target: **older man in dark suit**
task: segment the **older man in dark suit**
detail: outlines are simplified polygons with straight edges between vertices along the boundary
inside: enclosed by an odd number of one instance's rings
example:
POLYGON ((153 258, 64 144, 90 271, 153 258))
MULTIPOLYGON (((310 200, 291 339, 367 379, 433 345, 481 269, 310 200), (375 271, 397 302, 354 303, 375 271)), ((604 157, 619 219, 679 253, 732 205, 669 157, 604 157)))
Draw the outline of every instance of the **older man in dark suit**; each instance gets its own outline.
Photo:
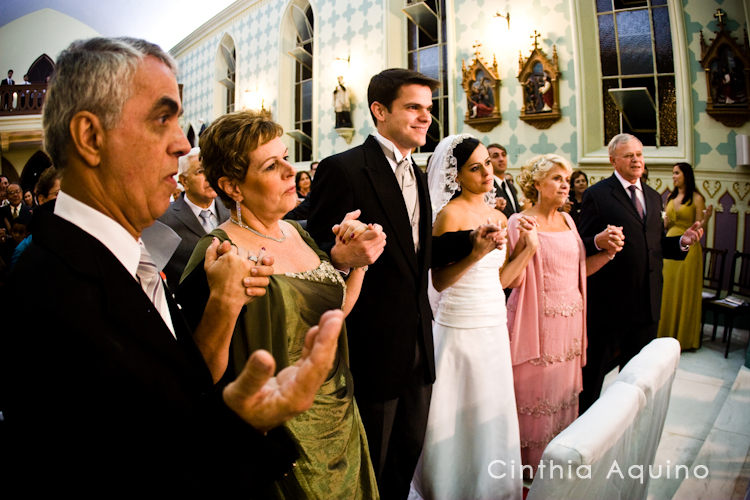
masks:
POLYGON ((611 245, 604 230, 608 224, 622 227, 625 243, 621 251, 612 262, 588 278, 588 336, 587 363, 583 371, 583 391, 580 401, 580 412, 584 411, 598 398, 605 374, 618 365, 622 366, 656 336, 661 307, 663 258, 684 259, 685 251, 701 237, 703 231, 698 221, 680 237, 666 237, 662 217, 662 199, 656 191, 641 181, 645 165, 642 143, 634 135, 618 134, 609 143, 609 159, 614 168, 613 175, 589 187, 583 197, 579 231, 589 256, 611 245))
POLYGON ((8 184, 7 191, 7 196, 8 204, 4 206, 0 207, 0 221, 3 221, 6 228, 9 232, 14 223, 17 222, 27 225, 30 221, 32 213, 28 206, 23 201, 23 192, 20 184, 8 184))
POLYGON ((178 178, 184 189, 184 193, 170 205, 166 212, 158 219, 175 231, 181 237, 181 242, 164 269, 168 284, 172 290, 176 290, 183 271, 199 239, 227 220, 230 215, 229 210, 220 202, 216 201, 217 194, 209 184, 205 177, 202 165, 199 157, 200 148, 195 147, 186 155, 179 158, 178 178))
POLYGON ((265 292, 271 261, 255 267, 216 241, 206 253, 206 269, 213 294, 192 337, 175 301, 166 293, 150 253, 141 242, 141 234, 167 209, 179 158, 190 148, 178 122, 181 108, 174 60, 158 47, 143 40, 98 38, 75 42, 60 54, 44 108, 45 146, 55 165, 66 172, 53 214, 40 211, 31 245, 20 259, 3 291, 2 303, 12 312, 0 335, 0 403, 4 415, 2 466, 8 491, 75 492, 77 496, 150 494, 224 496, 239 488, 249 497, 265 497, 265 487, 290 468, 296 449, 282 429, 271 429, 307 408, 331 367, 342 317, 341 312, 332 312, 310 333, 302 361, 269 380, 274 371, 274 360, 268 352, 255 352, 239 377, 225 387, 214 385, 226 370, 229 342, 238 313, 251 297, 265 292))

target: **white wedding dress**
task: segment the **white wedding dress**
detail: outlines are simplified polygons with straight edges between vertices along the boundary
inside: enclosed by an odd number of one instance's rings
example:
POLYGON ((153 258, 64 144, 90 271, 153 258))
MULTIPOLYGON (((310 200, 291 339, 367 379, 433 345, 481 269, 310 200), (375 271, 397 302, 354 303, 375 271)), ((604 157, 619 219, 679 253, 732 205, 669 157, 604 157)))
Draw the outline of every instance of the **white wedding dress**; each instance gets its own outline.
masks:
POLYGON ((504 249, 492 251, 470 269, 456 283, 441 294, 434 326, 436 372, 423 451, 416 469, 409 498, 458 500, 481 499, 522 499, 522 483, 519 430, 514 392, 513 377, 506 320, 505 298, 499 279, 499 269, 506 257, 504 249))

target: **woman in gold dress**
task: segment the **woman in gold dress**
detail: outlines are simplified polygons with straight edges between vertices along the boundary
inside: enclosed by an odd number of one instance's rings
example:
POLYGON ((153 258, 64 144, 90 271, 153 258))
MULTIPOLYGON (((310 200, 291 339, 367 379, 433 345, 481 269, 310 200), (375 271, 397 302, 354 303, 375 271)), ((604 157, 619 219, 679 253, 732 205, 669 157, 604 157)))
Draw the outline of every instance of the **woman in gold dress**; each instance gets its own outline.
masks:
MULTIPOLYGON (((673 337, 679 340, 682 350, 696 349, 700 346, 701 326, 703 259, 701 246, 699 242, 691 246, 684 260, 664 259, 663 272, 664 280, 661 311, 657 337, 673 337)), ((680 236, 695 222, 701 220, 704 227, 712 213, 712 206, 705 207, 705 198, 697 191, 692 166, 687 163, 676 163, 673 168, 673 176, 674 189, 669 196, 665 212, 665 226, 668 236, 680 236)))

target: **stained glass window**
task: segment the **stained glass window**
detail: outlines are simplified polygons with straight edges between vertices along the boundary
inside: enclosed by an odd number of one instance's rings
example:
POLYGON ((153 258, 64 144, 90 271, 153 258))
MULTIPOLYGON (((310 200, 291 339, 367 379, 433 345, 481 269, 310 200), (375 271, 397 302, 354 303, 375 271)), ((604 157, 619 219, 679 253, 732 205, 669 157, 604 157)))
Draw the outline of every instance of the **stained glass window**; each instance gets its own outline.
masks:
POLYGON ((600 54, 604 119, 604 145, 615 135, 624 131, 635 135, 647 146, 677 146, 676 99, 674 67, 670 20, 666 0, 596 0, 600 54), (634 130, 627 118, 617 109, 608 89, 629 88, 633 87, 645 88, 654 103, 658 129, 654 131, 634 130))

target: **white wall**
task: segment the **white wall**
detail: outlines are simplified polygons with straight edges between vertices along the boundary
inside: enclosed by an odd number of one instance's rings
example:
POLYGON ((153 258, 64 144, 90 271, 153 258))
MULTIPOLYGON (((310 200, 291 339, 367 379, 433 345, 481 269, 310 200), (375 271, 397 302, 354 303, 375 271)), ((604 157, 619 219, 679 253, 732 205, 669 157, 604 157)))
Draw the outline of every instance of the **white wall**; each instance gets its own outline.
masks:
POLYGON ((44 53, 55 60, 61 51, 75 40, 100 35, 93 28, 69 16, 52 9, 45 8, 31 13, 15 20, 0 28, 0 76, 5 77, 9 68, 14 70, 14 80, 19 83, 23 81, 23 75, 37 58, 44 53))

